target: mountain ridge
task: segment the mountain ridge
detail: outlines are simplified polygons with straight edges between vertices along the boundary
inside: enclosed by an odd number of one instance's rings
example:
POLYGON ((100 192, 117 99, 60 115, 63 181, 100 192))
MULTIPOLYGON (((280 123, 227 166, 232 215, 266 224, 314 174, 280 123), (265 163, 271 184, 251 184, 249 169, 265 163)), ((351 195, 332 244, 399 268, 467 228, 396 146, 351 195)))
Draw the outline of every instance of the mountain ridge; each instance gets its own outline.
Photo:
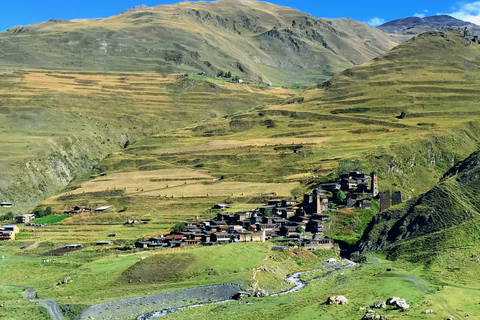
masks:
POLYGON ((394 20, 383 24, 377 27, 377 28, 386 33, 391 34, 394 39, 402 39, 406 40, 412 37, 426 32, 437 31, 445 32, 454 29, 459 29, 468 28, 472 32, 476 32, 480 31, 480 26, 473 23, 460 20, 448 15, 434 15, 436 16, 422 17, 408 17, 394 20))
POLYGON ((386 35, 369 25, 349 19, 319 19, 294 9, 256 1, 219 1, 215 2, 186 2, 147 8, 139 6, 134 11, 130 9, 121 14, 98 20, 49 21, 26 26, 15 26, 0 34, 0 68, 31 68, 91 71, 114 71, 170 73, 175 72, 193 72, 214 75, 221 71, 231 71, 234 75, 257 81, 282 85, 298 84, 307 87, 324 80, 350 66, 363 63, 386 52, 397 44, 386 35))

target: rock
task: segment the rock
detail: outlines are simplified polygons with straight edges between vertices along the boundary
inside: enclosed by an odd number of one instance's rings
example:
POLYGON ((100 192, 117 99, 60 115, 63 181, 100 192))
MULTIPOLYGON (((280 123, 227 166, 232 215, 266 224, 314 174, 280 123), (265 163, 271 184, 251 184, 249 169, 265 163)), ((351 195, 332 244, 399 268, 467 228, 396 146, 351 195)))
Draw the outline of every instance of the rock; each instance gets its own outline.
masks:
POLYGON ((344 305, 348 303, 348 299, 343 296, 332 296, 328 298, 326 302, 327 305, 344 305))
POLYGON ((422 312, 424 314, 432 314, 433 312, 433 310, 432 309, 428 309, 422 312))
POLYGON ((256 297, 264 297, 268 296, 268 292, 264 289, 260 288, 258 288, 254 291, 253 296, 256 297))
POLYGON ((362 320, 387 320, 387 317, 379 314, 377 313, 373 310, 369 310, 363 317, 362 320))
POLYGON ((398 297, 394 297, 389 299, 388 299, 386 303, 388 305, 390 305, 396 308, 405 310, 409 308, 409 304, 407 304, 405 299, 402 299, 398 297))
POLYGON ((250 293, 246 292, 239 292, 237 293, 231 297, 231 299, 238 300, 242 300, 246 297, 250 297, 251 295, 250 293))
POLYGON ((386 307, 386 302, 384 301, 376 301, 373 305, 372 307, 378 309, 385 309, 386 307))

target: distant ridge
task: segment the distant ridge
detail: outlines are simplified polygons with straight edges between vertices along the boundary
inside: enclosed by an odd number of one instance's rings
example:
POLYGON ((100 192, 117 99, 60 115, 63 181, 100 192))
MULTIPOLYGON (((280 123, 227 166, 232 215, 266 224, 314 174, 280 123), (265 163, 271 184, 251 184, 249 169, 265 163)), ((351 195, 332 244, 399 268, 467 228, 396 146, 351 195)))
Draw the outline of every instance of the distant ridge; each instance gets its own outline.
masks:
POLYGON ((437 15, 423 18, 415 17, 411 17, 399 19, 381 25, 377 28, 386 33, 393 34, 414 36, 429 31, 447 31, 454 28, 462 28, 466 27, 470 29, 480 30, 480 27, 472 23, 457 19, 448 15, 437 15))
POLYGON ((79 19, 61 23, 53 21, 13 27, 0 34, 0 68, 9 70, 25 68, 86 71, 111 71, 175 73, 203 73, 210 75, 231 71, 232 75, 248 80, 287 86, 310 87, 350 67, 364 63, 387 52, 398 44, 381 31, 367 24, 349 19, 319 19, 294 9, 257 1, 231 1, 223 0, 214 2, 188 2, 152 7, 141 5, 129 9, 118 15, 99 20, 91 19, 79 19))

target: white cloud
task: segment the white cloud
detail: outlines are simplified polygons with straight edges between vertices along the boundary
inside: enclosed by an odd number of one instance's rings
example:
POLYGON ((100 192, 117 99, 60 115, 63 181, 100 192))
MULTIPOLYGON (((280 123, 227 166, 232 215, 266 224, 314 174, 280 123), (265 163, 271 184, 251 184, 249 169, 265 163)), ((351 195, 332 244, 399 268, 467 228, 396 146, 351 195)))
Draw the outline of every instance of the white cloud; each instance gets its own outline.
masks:
POLYGON ((414 17, 423 18, 425 18, 425 14, 424 13, 418 14, 420 13, 416 13, 412 16, 414 17))
POLYGON ((458 19, 474 23, 480 25, 480 1, 474 1, 476 2, 466 3, 461 3, 456 11, 453 12, 448 15, 450 15, 458 19))
POLYGON ((366 22, 374 27, 376 27, 385 23, 386 22, 385 20, 381 18, 376 17, 371 19, 370 20, 366 22))

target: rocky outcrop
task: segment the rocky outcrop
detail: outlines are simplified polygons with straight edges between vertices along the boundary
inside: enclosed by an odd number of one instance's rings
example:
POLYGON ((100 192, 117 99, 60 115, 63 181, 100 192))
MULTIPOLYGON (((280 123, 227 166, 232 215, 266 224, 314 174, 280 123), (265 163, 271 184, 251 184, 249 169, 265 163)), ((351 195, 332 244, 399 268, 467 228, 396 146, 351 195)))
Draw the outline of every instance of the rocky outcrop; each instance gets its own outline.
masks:
POLYGON ((389 298, 386 302, 387 305, 392 306, 395 308, 404 310, 409 308, 410 307, 409 304, 407 304, 406 300, 398 297, 392 297, 394 298, 389 298))
POLYGON ((327 305, 344 305, 348 303, 348 299, 346 297, 342 296, 332 296, 328 298, 326 302, 327 305))
POLYGON ((362 318, 362 320, 387 320, 387 317, 383 315, 378 314, 378 313, 373 310, 369 310, 362 318))
POLYGON ((373 304, 372 308, 381 309, 385 309, 386 307, 386 302, 384 301, 377 301, 373 304))

